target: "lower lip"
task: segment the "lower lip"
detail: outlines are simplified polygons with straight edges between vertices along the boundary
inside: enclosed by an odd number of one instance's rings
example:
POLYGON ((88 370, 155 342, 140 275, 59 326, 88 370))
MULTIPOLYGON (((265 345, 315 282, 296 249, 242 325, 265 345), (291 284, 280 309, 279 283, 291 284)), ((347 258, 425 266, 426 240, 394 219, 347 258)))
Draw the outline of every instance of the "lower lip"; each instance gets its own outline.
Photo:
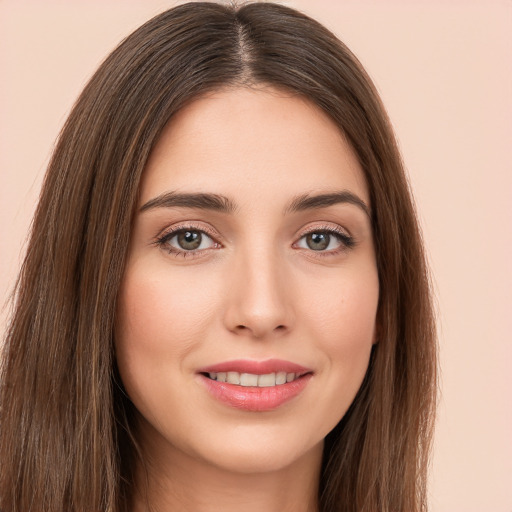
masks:
POLYGON ((307 385, 313 374, 307 374, 291 382, 270 387, 246 387, 213 380, 203 375, 200 376, 210 394, 220 401, 234 408, 256 412, 269 411, 277 408, 294 398, 302 392, 307 385))

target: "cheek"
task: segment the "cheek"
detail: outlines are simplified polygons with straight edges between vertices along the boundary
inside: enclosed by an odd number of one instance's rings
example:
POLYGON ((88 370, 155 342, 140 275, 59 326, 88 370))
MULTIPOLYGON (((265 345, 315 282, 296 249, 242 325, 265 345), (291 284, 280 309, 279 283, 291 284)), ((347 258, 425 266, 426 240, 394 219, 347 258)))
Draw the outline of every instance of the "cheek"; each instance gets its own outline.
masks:
POLYGON ((145 402, 148 396, 154 396, 154 391, 172 383, 179 373, 188 353, 205 339, 204 333, 208 331, 215 308, 215 299, 213 295, 197 289, 197 281, 191 282, 179 273, 170 274, 167 268, 159 269, 158 265, 152 264, 143 265, 135 263, 127 268, 119 295, 115 338, 116 356, 119 369, 125 388, 134 402, 145 402), (136 397, 146 397, 142 401, 136 397))
POLYGON ((157 272, 153 266, 149 272, 136 266, 127 269, 119 297, 118 315, 119 339, 133 339, 142 350, 158 350, 161 342, 170 352, 174 349, 179 351, 195 337, 196 332, 204 328, 214 309, 214 297, 200 289, 196 280, 192 281, 179 273, 174 273, 170 276, 168 271, 157 272))
POLYGON ((369 266, 358 272, 340 274, 339 279, 331 279, 325 283, 324 293, 316 293, 310 299, 307 314, 309 322, 309 335, 316 340, 316 344, 323 356, 326 381, 325 403, 327 409, 331 408, 328 414, 333 424, 337 423, 344 414, 353 400, 365 376, 373 343, 376 341, 376 317, 379 295, 378 277, 374 267, 369 266))
POLYGON ((360 345, 371 344, 375 342, 376 315, 379 297, 379 284, 376 269, 369 265, 350 272, 340 272, 339 276, 334 277, 331 275, 323 281, 318 282, 314 294, 309 293, 308 300, 309 306, 304 308, 308 315, 312 324, 316 326, 317 331, 321 336, 325 343, 332 345, 331 349, 335 352, 339 349, 352 349, 357 350, 360 345))

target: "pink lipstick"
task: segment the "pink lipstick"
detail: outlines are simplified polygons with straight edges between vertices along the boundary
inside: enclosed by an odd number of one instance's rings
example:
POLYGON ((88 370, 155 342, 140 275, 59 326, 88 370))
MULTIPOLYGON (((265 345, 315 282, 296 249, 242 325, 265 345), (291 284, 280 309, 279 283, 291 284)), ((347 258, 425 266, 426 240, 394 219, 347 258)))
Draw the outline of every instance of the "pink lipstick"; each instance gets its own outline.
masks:
POLYGON ((264 361, 236 360, 223 362, 199 369, 198 374, 207 391, 216 399, 232 407, 249 411, 269 411, 278 407, 292 399, 302 392, 307 385, 312 375, 312 370, 303 366, 287 361, 274 359, 264 361))

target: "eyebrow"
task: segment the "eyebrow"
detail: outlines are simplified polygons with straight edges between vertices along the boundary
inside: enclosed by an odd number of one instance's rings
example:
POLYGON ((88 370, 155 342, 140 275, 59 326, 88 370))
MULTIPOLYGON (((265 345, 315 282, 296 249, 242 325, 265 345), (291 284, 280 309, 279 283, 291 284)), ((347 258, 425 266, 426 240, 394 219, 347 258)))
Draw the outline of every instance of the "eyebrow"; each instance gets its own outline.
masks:
POLYGON ((310 194, 304 194, 293 199, 286 211, 291 213, 313 209, 318 209, 328 207, 333 205, 346 203, 354 205, 358 207, 369 217, 371 217, 369 206, 360 198, 355 194, 347 190, 337 191, 337 192, 314 195, 310 194))
MULTIPOLYGON (((166 208, 179 207, 218 211, 224 213, 233 213, 237 210, 237 206, 232 200, 225 196, 211 193, 179 193, 172 191, 160 195, 148 201, 138 211, 143 212, 157 208, 166 208)), ((333 205, 346 203, 354 205, 361 209, 364 213, 370 217, 370 210, 367 204, 355 194, 346 190, 336 192, 313 195, 308 193, 295 197, 285 209, 285 213, 291 213, 315 209, 325 208, 333 205)))
POLYGON ((171 191, 160 195, 148 201, 140 208, 140 212, 142 212, 156 208, 163 208, 180 207, 219 211, 225 213, 233 213, 236 209, 235 203, 228 198, 222 195, 207 193, 179 193, 171 191))

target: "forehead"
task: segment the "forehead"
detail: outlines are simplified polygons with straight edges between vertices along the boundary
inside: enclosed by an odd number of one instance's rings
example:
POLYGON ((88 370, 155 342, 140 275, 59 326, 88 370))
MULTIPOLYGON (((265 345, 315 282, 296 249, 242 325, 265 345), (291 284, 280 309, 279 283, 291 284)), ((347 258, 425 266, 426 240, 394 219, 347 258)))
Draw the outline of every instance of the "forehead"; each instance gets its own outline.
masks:
POLYGON ((208 192, 226 195, 244 203, 259 202, 272 196, 273 201, 286 200, 292 195, 350 189, 369 205, 369 199, 365 178, 356 156, 338 127, 323 111, 301 96, 267 87, 261 88, 235 88, 218 91, 193 101, 175 115, 164 130, 151 155, 142 179, 140 199, 141 204, 164 191, 208 192))

